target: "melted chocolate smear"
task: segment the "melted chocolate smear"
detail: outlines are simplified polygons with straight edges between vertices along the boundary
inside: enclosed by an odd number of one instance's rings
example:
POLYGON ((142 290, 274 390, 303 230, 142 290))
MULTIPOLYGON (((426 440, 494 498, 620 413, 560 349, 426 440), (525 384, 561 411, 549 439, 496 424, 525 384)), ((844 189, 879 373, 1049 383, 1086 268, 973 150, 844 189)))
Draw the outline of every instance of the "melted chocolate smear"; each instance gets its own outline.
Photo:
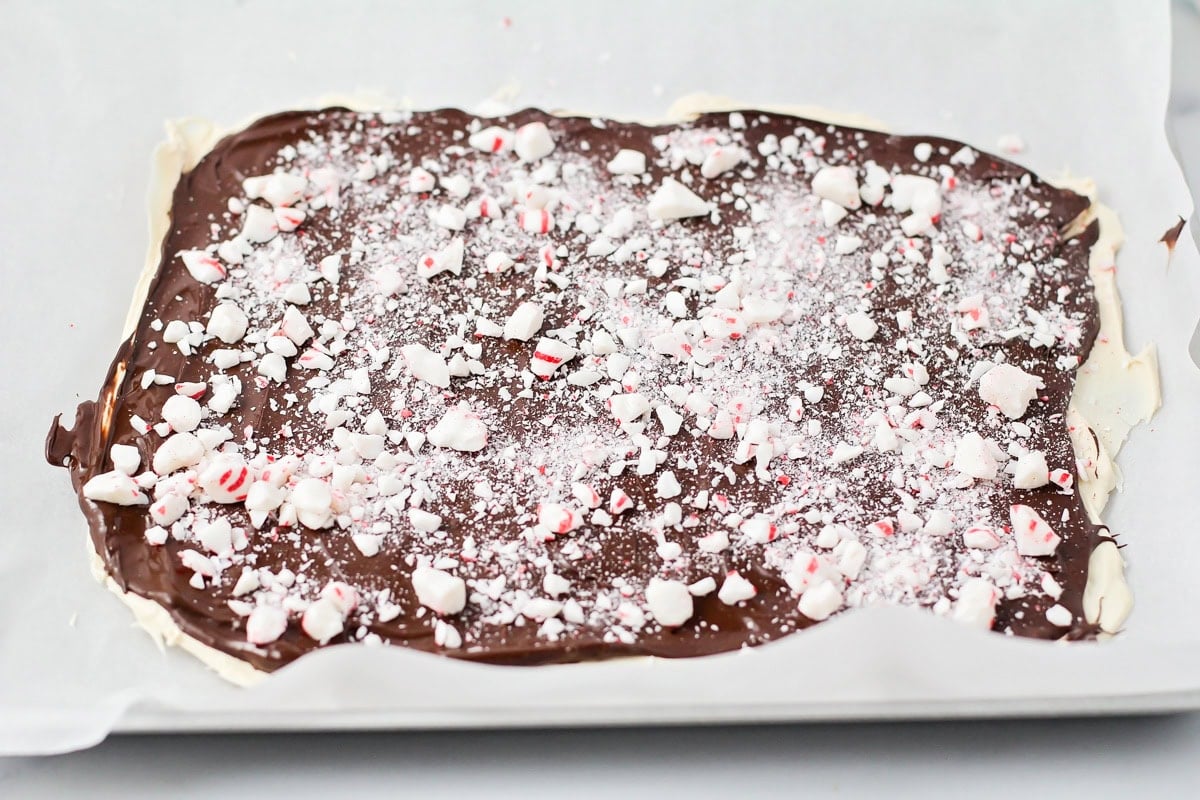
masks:
POLYGON ((1180 236, 1186 224, 1186 220, 1182 217, 1179 217, 1177 222, 1166 231, 1159 240, 1162 243, 1166 244, 1169 254, 1173 252, 1180 236))

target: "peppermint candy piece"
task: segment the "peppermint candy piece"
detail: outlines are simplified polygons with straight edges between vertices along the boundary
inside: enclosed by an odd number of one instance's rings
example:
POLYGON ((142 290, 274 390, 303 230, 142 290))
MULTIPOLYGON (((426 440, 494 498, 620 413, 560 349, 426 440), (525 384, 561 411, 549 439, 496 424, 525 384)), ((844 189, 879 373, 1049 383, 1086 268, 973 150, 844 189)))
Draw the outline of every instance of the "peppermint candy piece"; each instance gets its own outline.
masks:
POLYGON ((1056 604, 1046 610, 1045 617, 1051 624, 1057 627, 1067 627, 1071 625, 1074 619, 1072 612, 1064 606, 1060 604, 1056 604))
POLYGON ((447 448, 465 452, 477 452, 486 446, 488 438, 487 428, 476 413, 465 406, 460 406, 446 412, 436 425, 428 431, 428 442, 437 447, 447 448))
POLYGON ((467 216, 465 211, 452 205, 442 205, 434 215, 434 221, 437 226, 454 231, 462 231, 466 224, 467 216))
POLYGON ((756 544, 766 544, 776 539, 778 535, 778 528, 767 514, 758 514, 741 523, 740 531, 747 541, 756 544))
POLYGON ((856 580, 866 560, 867 552, 865 546, 855 539, 851 539, 840 542, 835 548, 834 553, 837 558, 837 567, 844 577, 850 580, 856 580))
POLYGON ((1061 469, 1057 469, 1049 472, 1049 481, 1064 490, 1069 492, 1074 484, 1074 477, 1069 471, 1061 469))
POLYGON ((273 211, 261 205, 251 204, 246 210, 241 236, 248 242, 259 244, 271 241, 279 232, 279 225, 273 211))
POLYGON ((202 416, 202 409, 199 403, 191 397, 176 394, 167 399, 163 406, 161 414, 172 430, 179 432, 192 432, 199 426, 202 416))
POLYGON ((598 508, 602 503, 600 495, 594 488, 587 484, 577 482, 572 484, 572 494, 581 504, 590 509, 598 508))
POLYGON ((812 180, 812 190, 818 197, 836 204, 843 209, 856 209, 860 207, 861 201, 856 172, 853 167, 845 166, 824 167, 817 171, 812 180))
POLYGON ((440 528, 442 521, 441 517, 425 510, 416 508, 410 508, 408 512, 409 519, 414 529, 426 533, 432 533, 440 528))
POLYGON ((662 404, 655 408, 655 413, 661 423, 664 433, 669 436, 675 436, 679 431, 685 418, 675 410, 666 404, 662 404))
POLYGON ((675 475, 672 470, 665 470, 659 474, 656 485, 656 496, 661 499, 670 499, 679 496, 682 492, 682 488, 675 475))
MULTIPOLYGON (((816 582, 825 579, 822 559, 810 551, 800 551, 793 555, 787 570, 783 577, 793 592, 802 593, 816 582)), ((836 536, 836 529, 831 526, 827 526, 827 530, 833 530, 836 536)))
POLYGON ((331 356, 315 348, 310 348, 303 353, 296 359, 295 364, 300 367, 306 369, 310 369, 323 371, 331 369, 334 365, 334 361, 331 356))
POLYGON ((503 338, 523 341, 528 341, 543 326, 544 314, 542 306, 537 303, 528 301, 520 304, 509 317, 504 326, 503 333, 503 338))
POLYGON ((280 327, 280 332, 295 345, 300 346, 315 336, 315 332, 302 312, 294 306, 290 305, 286 309, 280 327))
POLYGON ((154 502, 149 509, 151 518, 158 526, 169 526, 180 518, 189 509, 189 501, 186 495, 172 493, 168 493, 154 502))
POLYGON ((262 605, 256 607, 246 619, 246 638, 249 643, 259 645, 269 644, 279 639, 287 629, 288 621, 287 613, 277 606, 262 605))
POLYGON ((1008 364, 998 364, 987 371, 979 380, 979 395, 983 401, 998 408, 1009 419, 1019 419, 1024 416, 1031 401, 1037 397, 1040 390, 1045 388, 1044 382, 1038 377, 1025 372, 1019 368, 1008 364))
POLYGON ((707 179, 715 178, 728 171, 733 169, 739 164, 749 158, 748 152, 743 148, 735 146, 719 146, 709 152, 702 163, 700 170, 702 176, 707 179))
POLYGON ((611 493, 608 508, 609 512, 612 516, 616 516, 626 511, 631 510, 634 506, 633 500, 620 488, 614 487, 611 493))
POLYGON ((233 553, 233 533, 231 524, 225 519, 219 518, 209 523, 198 525, 194 530, 196 541, 215 556, 222 557, 227 557, 233 553))
POLYGON ((141 456, 139 451, 135 446, 129 445, 115 444, 110 449, 110 458, 116 471, 132 476, 136 473, 141 463, 141 456))
POLYGON ((825 620, 841 607, 843 603, 843 595, 832 581, 826 580, 805 590, 799 600, 799 611, 811 620, 818 621, 825 620))
POLYGON ((555 573, 548 573, 543 580, 542 585, 544 591, 550 596, 555 598, 565 594, 571 589, 571 582, 567 579, 555 573))
POLYGON ((412 572, 412 585, 420 603, 438 614, 451 615, 461 612, 466 604, 466 586, 462 579, 445 571, 422 565, 412 572))
POLYGON ((496 126, 491 126, 468 136, 468 144, 478 150, 490 153, 501 153, 511 148, 515 137, 512 132, 496 126))
POLYGON ((832 228, 848 216, 848 211, 840 205, 830 200, 822 200, 820 206, 822 221, 826 227, 832 228))
POLYGON ((850 333, 859 340, 865 342, 870 340, 877 334, 879 326, 867 313, 859 311, 851 314, 846 317, 846 326, 850 333))
POLYGON ((191 433, 182 432, 173 434, 162 443, 156 451, 152 460, 152 466, 155 473, 161 476, 167 475, 180 469, 198 464, 205 454, 205 447, 201 440, 191 433))
POLYGON ((651 220, 668 221, 684 218, 708 215, 712 209, 711 205, 674 178, 666 177, 649 201, 647 211, 651 220))
POLYGON ((735 432, 735 426, 732 416, 726 410, 720 410, 705 433, 713 439, 724 440, 732 438, 735 432))
POLYGON ((471 181, 467 176, 461 175, 449 175, 439 180, 439 185, 447 191, 452 196, 461 199, 469 195, 471 188, 471 181))
POLYGON ((1042 557, 1053 555, 1061 539, 1039 513, 1028 505, 1015 504, 1010 507, 1010 518, 1013 534, 1016 539, 1018 553, 1025 556, 1042 557))
POLYGON ((436 253, 424 255, 417 264, 417 276, 428 280, 443 272, 450 272, 455 275, 461 274, 464 254, 464 244, 462 238, 455 238, 444 248, 436 253))
POLYGON ((276 208, 273 212, 276 227, 279 232, 287 233, 294 232, 303 222, 306 218, 306 212, 298 208, 276 208))
POLYGON ((532 598, 521 609, 520 613, 527 618, 539 622, 554 618, 560 614, 563 608, 563 603, 545 598, 532 598))
POLYGON ((644 153, 630 149, 620 149, 614 157, 606 165, 609 172, 616 175, 640 175, 646 171, 646 157, 644 153))
POLYGON ((255 478, 254 474, 241 456, 233 454, 220 454, 213 459, 200 475, 198 481, 200 488, 206 492, 211 501, 224 504, 244 501, 255 478))
POLYGON ((485 267, 488 273, 497 273, 504 272, 514 266, 515 262, 507 253, 500 251, 490 253, 485 259, 485 267))
POLYGON ((578 528, 582 522, 582 516, 575 510, 567 506, 555 503, 540 504, 538 511, 538 523, 555 535, 562 535, 570 532, 578 528))
POLYGON ((217 254, 221 259, 227 263, 236 265, 244 263, 245 251, 250 247, 244 240, 239 237, 220 242, 217 247, 217 254))
POLYGON ((112 503, 120 506, 143 505, 150 501, 135 481, 131 476, 119 470, 114 470, 109 472, 98 474, 87 481, 83 487, 83 494, 89 500, 112 503))
POLYGON ((835 241, 835 254, 842 255, 847 255, 855 252, 862 246, 863 240, 858 236, 839 235, 835 241))
POLYGON ((314 529, 328 528, 333 524, 332 503, 332 492, 329 484, 318 478, 308 478, 298 482, 291 490, 288 501, 296 512, 298 520, 307 527, 314 529))
POLYGON ((287 371, 287 364, 283 356, 277 352, 271 352, 263 356, 260 360, 257 367, 257 373, 271 380, 276 383, 281 383, 286 379, 287 371))
POLYGON ((718 600, 727 605, 733 605, 753 597, 757 594, 757 590, 752 583, 740 575, 738 571, 734 570, 728 573, 718 592, 718 600))
POLYGON ((637 420, 650 412, 651 408, 649 401, 639 392, 612 396, 608 401, 611 412, 618 422, 623 424, 637 420))
POLYGON ((1002 135, 997 139, 997 147, 1007 154, 1016 155, 1022 153, 1025 148, 1025 142, 1019 135, 1010 133, 1002 135))
POLYGON ((996 457, 997 448, 995 443, 975 432, 971 432, 964 435, 956 444, 952 468, 973 478, 983 480, 994 480, 998 473, 998 465, 996 457))
POLYGON ((249 567, 244 567, 235 584, 232 591, 233 596, 240 597, 255 591, 261 586, 260 580, 256 570, 249 567))
POLYGON ((1014 488, 1027 490, 1039 488, 1050 482, 1050 475, 1048 465, 1044 454, 1040 451, 1031 451, 1021 456, 1007 468, 1012 475, 1012 481, 1014 488))
POLYGON ((540 160, 554 151, 555 143, 546 125, 541 122, 534 122, 522 126, 516 130, 514 145, 515 152, 522 161, 529 162, 540 160))
POLYGON ((304 177, 281 173, 275 173, 270 175, 248 177, 243 182, 243 190, 249 199, 264 199, 274 207, 279 208, 293 205, 303 198, 308 182, 304 177))
POLYGON ((545 234, 554 228, 554 219, 551 213, 545 208, 538 208, 522 207, 518 214, 518 225, 522 230, 530 233, 545 234))
POLYGON ((963 534, 963 544, 969 548, 985 550, 997 549, 1001 543, 1000 539, 994 528, 988 525, 978 523, 967 528, 963 534))
POLYGON ((323 645, 344 631, 345 616, 338 608, 334 601, 325 597, 321 597, 307 608, 301 617, 301 629, 306 635, 323 645))
POLYGON ((786 313, 787 307, 783 302, 768 299, 755 295, 747 295, 741 299, 741 309, 745 321, 752 324, 764 324, 776 321, 786 313))
MULTIPOLYGON (((959 324, 964 331, 969 331, 986 328, 989 321, 989 315, 985 299, 982 294, 976 294, 963 299, 955 306, 955 310, 960 313, 959 324)), ((943 282, 935 279, 931 261, 931 280, 936 283, 943 282)))
POLYGON ((357 591, 347 583, 340 581, 331 581, 322 589, 320 597, 329 600, 336 609, 344 615, 347 615, 359 605, 359 597, 357 591))
POLYGON ((961 587, 951 615, 954 620, 982 629, 990 629, 995 617, 995 608, 1000 596, 995 586, 988 580, 981 578, 971 578, 961 587))
POLYGON ((912 175, 895 175, 891 181, 891 207, 898 212, 911 212, 931 219, 938 216, 941 210, 941 188, 938 182, 928 177, 912 175))
POLYGON ((502 216, 503 210, 501 202, 491 197, 484 195, 478 199, 470 202, 466 205, 465 209, 469 217, 474 218, 496 219, 502 216))
POLYGON ((246 314, 236 303, 226 301, 219 303, 212 311, 206 329, 207 334, 218 337, 225 344, 235 344, 243 338, 248 328, 248 319, 246 314))
POLYGON ((538 341, 528 367, 532 373, 543 379, 547 379, 563 364, 573 359, 579 353, 576 349, 558 340, 543 337, 538 341))
POLYGON ((287 492, 285 488, 277 486, 266 480, 257 480, 250 484, 244 500, 244 504, 248 511, 268 513, 278 508, 287 497, 287 492))
POLYGON ((938 285, 947 283, 952 279, 947 269, 951 262, 952 258, 947 250, 941 245, 934 245, 928 262, 929 270, 929 280, 933 283, 938 285))
POLYGON ((665 627, 677 627, 684 624, 694 613, 694 601, 687 585, 680 581, 652 578, 648 583, 645 593, 648 610, 659 624, 665 627))
POLYGON ((432 191, 436 185, 435 177, 429 172, 421 167, 416 167, 410 174, 406 186, 409 193, 424 193, 432 191))
POLYGON ((321 259, 318 266, 318 272, 322 278, 329 283, 333 284, 337 284, 340 279, 341 262, 342 258, 341 254, 332 254, 321 259))
POLYGON ((227 272, 225 267, 217 258, 202 250, 190 250, 179 253, 180 257, 190 275, 196 280, 205 284, 211 284, 225 279, 227 272))
POLYGON ((438 354, 419 344, 412 344, 401 347, 401 353, 414 377, 431 385, 440 388, 449 388, 451 376, 449 367, 444 359, 438 354))

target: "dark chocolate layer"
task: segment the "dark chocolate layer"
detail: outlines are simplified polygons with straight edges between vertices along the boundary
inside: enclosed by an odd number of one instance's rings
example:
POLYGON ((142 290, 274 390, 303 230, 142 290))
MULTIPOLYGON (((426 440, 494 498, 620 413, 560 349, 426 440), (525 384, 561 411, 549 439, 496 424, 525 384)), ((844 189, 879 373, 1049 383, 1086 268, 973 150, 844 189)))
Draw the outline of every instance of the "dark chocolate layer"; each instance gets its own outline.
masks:
MULTIPOLYGON (((274 170, 281 148, 333 131, 367 142, 374 130, 397 156, 412 164, 440 158, 474 119, 454 109, 419 113, 406 124, 386 125, 373 115, 331 109, 273 115, 223 139, 176 186, 163 256, 133 335, 122 345, 97 403, 82 403, 70 431, 55 422, 46 444, 49 463, 68 466, 76 490, 94 476, 112 469, 108 448, 118 443, 135 445, 148 465, 163 437, 133 431, 131 414, 155 422, 172 386, 140 387, 139 377, 149 369, 180 381, 208 381, 214 367, 201 357, 184 357, 150 327, 158 319, 202 320, 215 304, 215 287, 195 281, 174 254, 211 245, 213 225, 231 225, 226 200, 243 195, 242 180, 274 170)), ((728 606, 714 593, 695 599, 695 615, 679 628, 645 627, 631 641, 605 640, 605 631, 581 625, 552 640, 538 634, 538 624, 483 624, 470 604, 457 624, 468 636, 461 650, 440 648, 412 589, 402 546, 368 559, 335 531, 300 530, 298 540, 269 524, 255 531, 239 505, 222 509, 234 525, 250 527, 255 566, 302 571, 316 586, 335 579, 376 590, 386 586, 403 613, 387 623, 371 618, 360 631, 354 616, 333 643, 360 640, 367 630, 391 644, 492 663, 537 664, 640 654, 670 657, 702 655, 768 642, 813 623, 796 609, 796 593, 751 550, 732 548, 723 554, 725 570, 738 570, 758 587, 755 598, 728 606)), ((293 623, 279 640, 262 648, 247 644, 241 618, 228 606, 232 583, 195 589, 177 554, 189 544, 171 539, 159 547, 146 542, 147 508, 94 502, 79 496, 96 550, 120 588, 162 604, 187 635, 265 670, 273 670, 320 646, 293 623)), ((1088 522, 1077 493, 1064 493, 1052 484, 1038 489, 1001 491, 983 514, 1006 519, 1010 502, 1028 503, 1054 524, 1063 544, 1040 564, 1064 588, 1058 601, 1075 619, 1067 629, 1047 623, 1043 612, 1056 601, 1036 593, 999 603, 993 629, 1032 638, 1089 637, 1094 631, 1083 620, 1082 603, 1089 555, 1104 531, 1088 522)), ((1063 306, 1084 324, 1076 354, 1085 360, 1099 323, 1087 273, 1087 253, 1097 234, 1096 226, 1069 240, 1058 236, 1089 204, 1081 195, 1051 187, 1012 163, 982 153, 972 164, 953 164, 958 181, 1011 187, 1027 179, 1021 195, 1041 202, 1048 213, 1036 219, 1026 213, 1014 223, 1046 243, 1057 264, 1054 279, 1035 282, 1029 302, 1056 300, 1059 287, 1070 287, 1063 306)), ((962 145, 953 141, 838 128, 783 115, 746 112, 745 143, 752 155, 768 135, 783 138, 802 126, 825 136, 827 154, 845 149, 847 163, 873 161, 887 170, 935 174, 962 145), (915 145, 933 145, 928 162, 914 159, 915 145)), ((727 115, 708 114, 682 126, 651 126, 555 117, 529 109, 486 123, 511 128, 533 121, 545 121, 561 150, 603 166, 622 147, 654 154, 653 138, 682 128, 728 128, 727 115)), ((574 537, 601 542, 585 560, 556 559, 554 542, 546 545, 558 573, 577 586, 606 584, 614 575, 644 581, 663 572, 653 539, 624 534, 620 520, 613 528, 578 530, 574 537)), ((235 433, 252 424, 255 436, 276 440, 282 424, 294 425, 296 442, 320 435, 319 425, 300 404, 289 410, 271 403, 290 391, 305 398, 308 375, 293 370, 282 385, 256 383, 253 363, 228 370, 242 379, 244 393, 227 419, 235 433)), ((1005 345, 1010 363, 1035 364, 1047 386, 1029 416, 1046 422, 1028 444, 1045 452, 1051 466, 1075 467, 1065 419, 1074 373, 1045 364, 1045 355, 1018 338, 1005 345)), ((502 424, 514 431, 537 430, 546 414, 558 414, 569 422, 573 408, 552 394, 506 402, 494 385, 459 391, 476 406, 507 409, 502 424)), ((480 523, 466 480, 456 499, 443 496, 443 529, 454 543, 486 526, 488 539, 518 539, 529 522, 495 515, 480 523)), ((351 200, 334 215, 311 213, 299 232, 308 264, 350 247, 359 212, 351 200)), ((837 425, 837 409, 861 393, 861 387, 827 380, 822 367, 793 363, 785 380, 823 383, 822 417, 837 425)), ((671 463, 680 454, 694 455, 698 463, 728 462, 736 442, 680 434, 667 447, 671 463)), ((461 307, 462 286, 456 280, 433 280, 423 287, 433 312, 420 324, 449 333, 437 310, 461 307)), ((893 488, 879 474, 854 501, 863 521, 889 514, 894 506, 893 488)), ((350 266, 338 290, 316 293, 305 314, 339 318, 341 294, 367 284, 350 266)), ((640 509, 660 509, 655 475, 636 476, 627 471, 620 484, 640 509)), ((513 272, 480 289, 507 313, 515 304, 509 290, 518 285, 535 292, 530 274, 513 272)), ((911 290, 885 281, 873 290, 872 306, 888 312, 920 305, 911 290)), ((966 548, 950 537, 933 582, 944 588, 955 578, 966 548)), ((932 386, 979 405, 955 380, 940 384, 938 350, 946 341, 930 341, 932 386)), ((496 362, 520 364, 529 348, 525 342, 499 340, 490 351, 496 362)), ((778 486, 741 481, 740 498, 768 503, 778 486)), ((686 494, 709 487, 709 473, 674 470, 686 494)), ((729 173, 702 182, 704 196, 716 196, 745 178, 729 173)), ((543 330, 566 326, 574 312, 567 303, 549 307, 543 330)), ((650 180, 633 190, 647 198, 671 170, 649 161, 650 180)), ((672 535, 686 547, 715 527, 705 522, 672 535)), ((745 211, 723 206, 721 226, 750 224, 745 211)), ((548 240, 578 249, 576 232, 552 231, 548 240)), ((650 281, 651 290, 681 277, 677 265, 650 281)), ((679 574, 688 583, 714 574, 698 565, 679 574)), ((894 325, 882 324, 879 342, 888 345, 901 335, 894 325)), ((672 223, 702 232, 712 223, 702 218, 672 223)), ((472 578, 499 573, 500 565, 477 564, 472 578)), ((369 404, 387 411, 387 387, 369 404)), ((817 527, 802 522, 797 537, 815 537, 817 527)), ((888 365, 898 366, 905 358, 886 347, 888 365)), ((753 462, 734 468, 742 478, 752 472, 753 462)), ((614 269, 602 259, 594 259, 593 270, 614 269)), ((719 264, 724 243, 712 242, 719 264)), ((222 345, 206 343, 202 355, 222 345)), ((986 359, 986 345, 973 355, 986 359)))

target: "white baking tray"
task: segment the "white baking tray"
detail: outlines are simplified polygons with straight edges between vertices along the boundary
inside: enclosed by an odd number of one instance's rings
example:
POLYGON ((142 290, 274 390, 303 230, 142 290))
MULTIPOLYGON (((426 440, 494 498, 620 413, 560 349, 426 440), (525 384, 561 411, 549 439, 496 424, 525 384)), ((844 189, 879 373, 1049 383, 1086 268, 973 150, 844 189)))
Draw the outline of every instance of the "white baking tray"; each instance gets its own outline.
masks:
POLYGON ((87 746, 111 732, 628 724, 1147 712, 1200 708, 1200 629, 1190 611, 1200 606, 1200 538, 1192 509, 1198 479, 1200 376, 1185 350, 1200 310, 1200 256, 1185 235, 1169 267, 1159 236, 1193 204, 1162 131, 1169 83, 1168 3, 1021 2, 990 5, 932 2, 779 5, 608 3, 586 6, 510 1, 502 11, 474 3, 329 5, 296 0, 283 15, 275 5, 146 4, 136 9, 32 4, 7 10, 12 62, 38 65, 20 80, 4 81, 0 209, 0 331, 5 347, 0 393, 0 753, 57 751, 87 746), (65 475, 38 458, 51 415, 95 394, 114 351, 144 249, 144 187, 162 119, 197 113, 228 124, 324 94, 374 88, 419 107, 472 106, 500 90, 501 101, 633 117, 660 117, 676 96, 701 89, 737 98, 740 104, 804 104, 868 114, 898 131, 939 133, 989 149, 1001 134, 1018 133, 1030 147, 1016 159, 1049 176, 1069 170, 1096 179, 1103 200, 1120 212, 1128 240, 1118 262, 1130 350, 1158 343, 1166 405, 1153 422, 1135 431, 1120 460, 1127 481, 1105 516, 1124 541, 1136 603, 1127 631, 1111 643, 1064 646, 977 633, 915 612, 883 609, 854 613, 753 652, 674 662, 643 660, 529 669, 485 667, 404 652, 336 648, 302 660, 249 692, 228 687, 183 653, 159 653, 121 605, 88 576, 79 511, 65 475))

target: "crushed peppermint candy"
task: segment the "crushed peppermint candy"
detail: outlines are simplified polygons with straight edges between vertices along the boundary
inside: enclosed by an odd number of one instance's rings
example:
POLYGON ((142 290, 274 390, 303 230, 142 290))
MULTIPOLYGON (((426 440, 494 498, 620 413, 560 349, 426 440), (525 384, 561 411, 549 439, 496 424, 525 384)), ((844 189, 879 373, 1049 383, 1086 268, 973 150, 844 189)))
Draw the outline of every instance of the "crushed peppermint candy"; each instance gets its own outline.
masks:
POLYGON ((168 549, 190 592, 233 614, 227 650, 271 669, 277 641, 304 649, 335 641, 383 641, 486 658, 492 646, 518 660, 557 660, 560 648, 610 646, 650 653, 709 652, 773 639, 851 608, 887 603, 924 607, 971 625, 1057 638, 1082 619, 1076 539, 1093 534, 1075 494, 1065 412, 1074 368, 1086 355, 1096 321, 1086 276, 1087 239, 1059 233, 1087 202, 973 149, 839 128, 776 114, 705 115, 687 124, 653 129, 527 113, 486 121, 455 112, 327 112, 264 122, 277 149, 202 169, 240 170, 245 180, 223 177, 209 217, 170 238, 162 291, 150 296, 140 337, 171 345, 116 407, 119 435, 89 469, 82 496, 144 518, 138 546, 168 549))

